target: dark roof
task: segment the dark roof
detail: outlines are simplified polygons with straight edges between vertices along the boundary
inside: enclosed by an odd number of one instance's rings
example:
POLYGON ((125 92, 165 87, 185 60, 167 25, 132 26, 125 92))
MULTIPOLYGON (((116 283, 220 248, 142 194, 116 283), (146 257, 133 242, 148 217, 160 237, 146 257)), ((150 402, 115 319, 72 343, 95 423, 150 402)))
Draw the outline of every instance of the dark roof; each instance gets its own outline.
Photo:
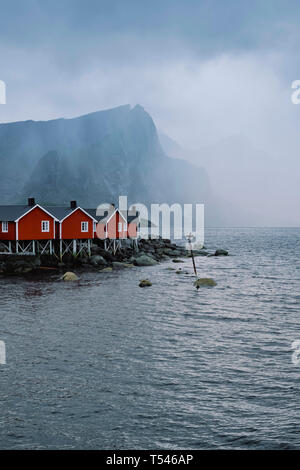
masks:
POLYGON ((137 212, 136 211, 136 215, 127 215, 127 222, 130 223, 135 219, 139 217, 139 213, 137 212))
POLYGON ((68 215, 74 211, 74 210, 67 206, 41 206, 43 207, 50 213, 60 221, 66 217, 68 215))
MULTIPOLYGON (((29 211, 32 207, 25 205, 4 205, 0 207, 0 221, 14 221, 29 211)), ((76 209, 71 208, 68 206, 39 206, 43 208, 57 219, 60 221, 62 220, 76 209)), ((106 211, 103 216, 96 216, 96 209, 89 209, 81 208, 97 221, 101 221, 105 222, 104 219, 108 218, 108 214, 106 211)), ((129 215, 128 216, 129 212, 127 210, 127 222, 129 223, 138 216, 138 211, 135 216, 129 215)), ((126 215, 122 211, 123 216, 126 215)))
POLYGON ((89 212, 92 210, 88 210, 79 206, 72 208, 69 206, 41 206, 43 207, 50 213, 60 221, 62 220, 73 212, 77 209, 81 209, 86 212, 90 215, 95 218, 93 214, 94 213, 89 212))
POLYGON ((0 220, 3 221, 14 221, 27 212, 30 208, 28 205, 8 205, 4 206, 0 206, 0 220))
POLYGON ((92 217, 98 221, 98 222, 106 217, 107 213, 107 212, 106 210, 103 216, 97 216, 96 213, 97 210, 95 209, 84 209, 87 213, 91 215, 92 217))
MULTIPOLYGON (((99 222, 106 223, 106 222, 112 214, 108 214, 108 211, 105 211, 103 215, 101 216, 96 215, 97 210, 95 209, 85 209, 86 213, 87 212, 99 222)), ((139 216, 139 213, 137 211, 135 215, 129 215, 129 212, 131 213, 131 211, 125 211, 121 211, 122 215, 127 219, 127 223, 131 223, 133 220, 139 216)))

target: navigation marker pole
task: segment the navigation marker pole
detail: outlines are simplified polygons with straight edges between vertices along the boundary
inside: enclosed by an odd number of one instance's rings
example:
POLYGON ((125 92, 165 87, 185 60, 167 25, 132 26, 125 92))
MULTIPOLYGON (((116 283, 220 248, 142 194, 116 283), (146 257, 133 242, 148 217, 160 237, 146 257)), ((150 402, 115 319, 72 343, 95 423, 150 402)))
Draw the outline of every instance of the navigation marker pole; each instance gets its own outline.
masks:
POLYGON ((192 233, 191 233, 185 237, 187 238, 187 239, 189 243, 190 249, 192 260, 194 271, 195 276, 198 277, 195 263, 194 256, 192 248, 192 244, 191 241, 193 237, 192 233))

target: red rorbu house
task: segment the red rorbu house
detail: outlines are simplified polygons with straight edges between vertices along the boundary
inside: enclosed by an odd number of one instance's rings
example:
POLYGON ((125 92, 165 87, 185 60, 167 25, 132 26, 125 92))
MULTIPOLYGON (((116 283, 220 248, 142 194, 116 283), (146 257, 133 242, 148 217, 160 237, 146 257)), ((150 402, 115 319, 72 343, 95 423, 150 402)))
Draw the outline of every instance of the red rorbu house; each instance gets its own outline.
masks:
POLYGON ((55 232, 57 240, 60 240, 60 255, 63 256, 66 252, 71 252, 75 255, 85 251, 90 255, 91 245, 91 241, 94 237, 97 221, 93 216, 84 209, 78 206, 77 205, 76 201, 71 201, 69 207, 50 206, 45 208, 55 216, 56 222, 55 232))
POLYGON ((138 231, 138 212, 134 209, 130 211, 121 211, 111 206, 112 209, 104 211, 103 215, 97 215, 97 211, 94 209, 86 209, 97 221, 94 237, 103 240, 105 249, 110 249, 112 246, 114 251, 121 247, 122 240, 127 239, 131 239, 135 245, 137 245, 138 231))
POLYGON ((35 198, 28 198, 28 206, 20 205, 14 205, 0 206, 0 253, 21 253, 26 254, 47 253, 54 254, 58 249, 60 257, 67 253, 79 254, 85 252, 89 255, 91 254, 91 240, 96 238, 104 240, 104 246, 107 250, 112 248, 115 252, 121 245, 122 240, 129 238, 137 245, 138 229, 138 213, 134 210, 129 212, 121 211, 114 208, 98 217, 96 209, 84 209, 78 206, 76 201, 71 201, 70 206, 41 206, 35 203, 35 198))
POLYGON ((56 218, 46 209, 35 203, 34 198, 28 198, 28 206, 22 205, 14 205, 0 206, 0 252, 9 253, 26 253, 30 252, 34 254, 36 251, 48 249, 51 254, 54 247, 52 243, 55 238, 55 228, 56 218))

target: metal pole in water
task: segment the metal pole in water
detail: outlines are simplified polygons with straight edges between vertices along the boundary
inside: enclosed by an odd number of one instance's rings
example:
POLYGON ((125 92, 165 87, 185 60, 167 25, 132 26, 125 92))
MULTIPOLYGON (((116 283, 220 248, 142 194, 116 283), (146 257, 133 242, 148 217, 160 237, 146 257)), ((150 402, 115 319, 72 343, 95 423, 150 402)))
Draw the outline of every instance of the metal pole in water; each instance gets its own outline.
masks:
POLYGON ((192 248, 192 246, 191 241, 193 236, 191 233, 185 237, 188 239, 189 243, 190 249, 192 260, 194 271, 195 276, 198 277, 195 263, 194 256, 192 248))

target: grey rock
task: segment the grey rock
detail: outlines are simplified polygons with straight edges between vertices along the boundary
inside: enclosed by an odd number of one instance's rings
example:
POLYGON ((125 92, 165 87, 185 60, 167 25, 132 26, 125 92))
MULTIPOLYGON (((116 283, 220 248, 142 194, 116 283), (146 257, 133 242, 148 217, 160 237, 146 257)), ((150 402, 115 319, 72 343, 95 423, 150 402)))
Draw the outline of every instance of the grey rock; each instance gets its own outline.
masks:
POLYGON ((144 279, 140 281, 139 286, 140 287, 148 287, 152 286, 151 280, 150 282, 148 279, 144 279))
POLYGON ((143 255, 136 258, 135 257, 134 263, 135 265, 140 266, 151 266, 157 264, 157 261, 152 258, 151 257, 146 255, 143 255))
POLYGON ((75 273, 71 272, 67 272, 62 276, 62 280, 66 282, 77 281, 79 280, 78 276, 75 273))
POLYGON ((223 249, 217 249, 215 252, 215 256, 226 256, 228 255, 228 251, 223 249))
POLYGON ((117 269, 130 268, 135 266, 131 263, 121 262, 116 261, 112 262, 112 265, 114 269, 117 269))
POLYGON ((107 265, 107 261, 100 255, 93 255, 90 259, 90 264, 91 264, 96 267, 99 266, 103 265, 103 266, 107 265))
POLYGON ((201 287, 212 287, 217 285, 217 284, 213 279, 209 278, 199 278, 194 281, 194 286, 195 286, 197 290, 201 287))

